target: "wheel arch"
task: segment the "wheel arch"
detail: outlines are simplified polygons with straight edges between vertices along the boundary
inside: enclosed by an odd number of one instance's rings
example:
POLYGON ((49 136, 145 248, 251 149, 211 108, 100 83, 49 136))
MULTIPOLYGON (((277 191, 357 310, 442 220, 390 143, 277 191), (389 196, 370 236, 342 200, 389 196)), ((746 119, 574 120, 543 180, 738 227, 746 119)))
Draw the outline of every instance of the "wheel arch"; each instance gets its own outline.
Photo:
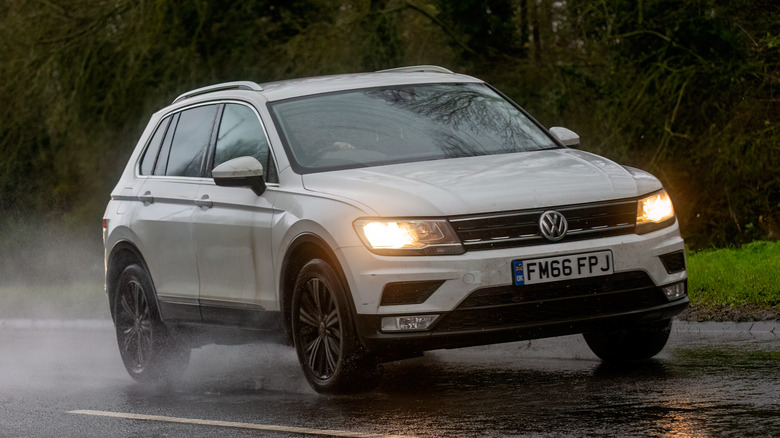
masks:
POLYGON ((297 275, 305 264, 314 259, 321 259, 329 264, 336 272, 345 289, 348 304, 353 316, 357 313, 351 292, 350 287, 338 258, 328 244, 319 236, 309 233, 304 233, 295 237, 289 246, 283 261, 280 278, 280 293, 279 300, 288 342, 292 343, 291 322, 291 315, 292 295, 297 275))
MULTIPOLYGON (((144 258, 136 246, 131 242, 123 240, 116 243, 112 249, 106 261, 106 291, 108 296, 110 312, 113 320, 115 318, 114 311, 114 307, 116 292, 116 285, 123 270, 128 266, 135 264, 139 264, 148 274, 149 270, 144 258)), ((156 305, 156 297, 153 298, 156 305)))

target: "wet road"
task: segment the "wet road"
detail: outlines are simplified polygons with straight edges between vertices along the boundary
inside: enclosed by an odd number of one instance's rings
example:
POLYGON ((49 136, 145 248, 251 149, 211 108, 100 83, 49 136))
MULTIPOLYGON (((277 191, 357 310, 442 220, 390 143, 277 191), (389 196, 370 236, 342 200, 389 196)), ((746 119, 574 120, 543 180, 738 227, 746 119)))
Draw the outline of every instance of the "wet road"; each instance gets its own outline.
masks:
POLYGON ((315 394, 306 384, 291 348, 272 345, 210 346, 194 351, 191 363, 180 382, 168 387, 144 388, 134 383, 122 368, 111 328, 101 324, 79 328, 41 327, 26 328, 23 324, 0 324, 0 437, 124 437, 299 436, 303 434, 333 436, 594 436, 780 436, 780 335, 769 333, 695 333, 696 324, 674 333, 667 347, 657 359, 645 364, 620 369, 603 366, 578 337, 431 353, 422 358, 387 365, 383 382, 375 392, 349 397, 328 397, 315 394))

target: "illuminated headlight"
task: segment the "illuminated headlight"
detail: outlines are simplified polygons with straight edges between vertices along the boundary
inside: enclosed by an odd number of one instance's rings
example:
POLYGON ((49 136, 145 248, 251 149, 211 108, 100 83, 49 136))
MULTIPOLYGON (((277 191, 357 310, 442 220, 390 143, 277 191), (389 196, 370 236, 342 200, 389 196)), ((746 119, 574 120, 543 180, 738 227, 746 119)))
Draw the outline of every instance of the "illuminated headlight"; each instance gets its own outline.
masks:
POLYGON ((636 230, 637 234, 642 234, 657 230, 672 224, 675 218, 673 206, 670 198, 666 191, 663 190, 654 194, 639 200, 637 207, 637 211, 636 230))
POLYGON ((438 317, 438 315, 415 315, 413 316, 404 316, 386 317, 382 318, 382 331, 420 331, 428 329, 438 317))
POLYGON ((449 224, 446 220, 401 220, 361 219, 354 222, 354 227, 364 243, 371 251, 381 255, 455 255, 464 253, 463 247, 449 224))

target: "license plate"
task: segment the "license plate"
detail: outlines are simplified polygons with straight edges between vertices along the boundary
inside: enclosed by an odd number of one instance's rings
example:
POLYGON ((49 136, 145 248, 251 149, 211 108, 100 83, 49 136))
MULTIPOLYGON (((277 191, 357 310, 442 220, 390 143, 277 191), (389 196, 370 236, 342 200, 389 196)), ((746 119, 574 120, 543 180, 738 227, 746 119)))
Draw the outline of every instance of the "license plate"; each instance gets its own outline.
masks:
POLYGON ((512 262, 514 284, 518 286, 581 278, 609 275, 613 273, 613 260, 612 251, 603 251, 527 260, 517 260, 512 262))

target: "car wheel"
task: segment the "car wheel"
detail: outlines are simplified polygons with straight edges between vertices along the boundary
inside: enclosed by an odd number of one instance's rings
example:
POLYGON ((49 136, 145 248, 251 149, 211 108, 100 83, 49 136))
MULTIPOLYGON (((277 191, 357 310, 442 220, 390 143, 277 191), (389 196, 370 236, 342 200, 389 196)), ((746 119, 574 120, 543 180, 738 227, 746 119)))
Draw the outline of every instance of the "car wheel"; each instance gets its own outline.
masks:
POLYGON ((156 305, 154 291, 151 280, 146 270, 136 264, 126 267, 120 275, 116 287, 116 293, 114 305, 114 313, 116 334, 121 357, 125 367, 130 375, 138 381, 147 383, 170 380, 182 373, 189 362, 190 348, 177 343, 160 319, 156 305))
POLYGON ((607 362, 626 362, 639 361, 651 358, 660 352, 665 346, 671 331, 672 320, 666 320, 656 324, 637 327, 584 333, 583 335, 589 347, 598 357, 607 362))
POLYGON ((307 380, 316 391, 322 393, 351 393, 371 390, 377 385, 381 377, 381 371, 375 359, 362 347, 356 335, 349 305, 346 299, 346 290, 339 277, 330 265, 322 260, 316 259, 306 264, 301 270, 297 278, 293 294, 291 320, 294 345, 301 365, 307 380))

